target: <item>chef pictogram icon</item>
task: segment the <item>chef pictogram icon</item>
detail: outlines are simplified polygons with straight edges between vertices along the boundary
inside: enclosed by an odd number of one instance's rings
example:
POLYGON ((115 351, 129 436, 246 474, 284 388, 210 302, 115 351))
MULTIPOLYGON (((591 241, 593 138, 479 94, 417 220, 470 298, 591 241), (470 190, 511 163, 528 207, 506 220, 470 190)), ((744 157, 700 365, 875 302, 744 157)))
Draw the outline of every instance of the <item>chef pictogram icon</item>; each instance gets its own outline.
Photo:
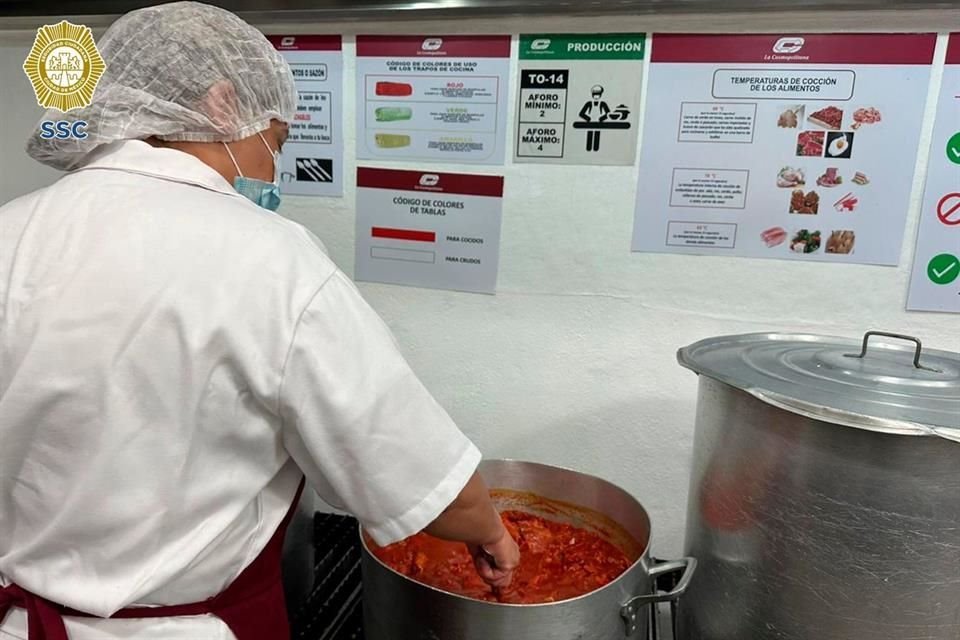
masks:
POLYGON ((626 105, 621 104, 612 112, 609 106, 602 98, 604 91, 604 87, 600 85, 594 85, 591 89, 591 99, 585 103, 579 113, 581 120, 573 123, 574 128, 587 129, 586 152, 599 152, 601 129, 629 129, 631 125, 626 120, 630 112, 626 105))

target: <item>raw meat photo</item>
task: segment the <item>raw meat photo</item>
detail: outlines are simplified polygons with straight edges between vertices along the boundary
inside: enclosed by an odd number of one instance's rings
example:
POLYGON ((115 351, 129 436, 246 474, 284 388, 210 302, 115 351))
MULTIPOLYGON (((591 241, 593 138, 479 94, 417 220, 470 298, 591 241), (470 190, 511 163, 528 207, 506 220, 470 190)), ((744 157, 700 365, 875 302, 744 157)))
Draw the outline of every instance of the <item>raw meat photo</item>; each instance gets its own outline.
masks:
POLYGON ((816 181, 818 186, 830 188, 835 187, 841 184, 843 180, 839 173, 839 169, 834 167, 826 169, 824 173, 816 181))
POLYGON ((860 108, 855 111, 853 115, 854 123, 851 125, 853 130, 859 129, 862 125, 869 124, 874 124, 879 122, 882 120, 880 111, 872 107, 860 108))
POLYGON ((821 157, 823 154, 826 135, 823 131, 804 131, 798 134, 796 155, 800 156, 811 157, 821 157))
POLYGON ((766 230, 761 233, 761 239, 769 249, 780 245, 787 239, 787 231, 781 227, 773 227, 766 230))
POLYGON ((792 188, 804 185, 805 183, 805 175, 802 169, 790 167, 784 167, 779 171, 777 178, 777 186, 781 188, 792 188))
POLYGON ((859 199, 852 193, 848 193, 837 201, 834 205, 835 210, 841 213, 854 211, 859 203, 859 199))
POLYGON ((843 111, 835 106, 829 106, 811 114, 806 120, 810 123, 831 130, 838 130, 842 128, 843 111))

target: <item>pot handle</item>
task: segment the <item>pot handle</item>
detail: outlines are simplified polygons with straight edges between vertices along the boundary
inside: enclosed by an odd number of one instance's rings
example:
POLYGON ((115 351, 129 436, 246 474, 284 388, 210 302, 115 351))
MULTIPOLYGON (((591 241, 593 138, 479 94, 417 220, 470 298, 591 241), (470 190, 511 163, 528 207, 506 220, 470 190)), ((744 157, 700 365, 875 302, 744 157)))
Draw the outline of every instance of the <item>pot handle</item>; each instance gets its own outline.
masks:
POLYGON ((639 611, 645 605, 663 602, 675 602, 687 589, 697 566, 697 560, 692 557, 686 557, 678 560, 663 562, 650 568, 649 575, 653 580, 654 588, 654 593, 637 595, 622 605, 620 612, 626 626, 626 635, 630 636, 637 630, 639 611), (675 585, 668 593, 657 590, 657 580, 660 576, 683 571, 675 585))
POLYGON ((878 336, 904 340, 913 342, 915 346, 913 364, 915 368, 930 371, 939 372, 938 370, 927 367, 920 364, 920 359, 922 348, 922 342, 917 338, 909 335, 880 331, 867 331, 864 335, 861 350, 859 354, 843 354, 847 357, 862 359, 866 357, 868 350, 868 343, 870 338, 874 336, 878 336))

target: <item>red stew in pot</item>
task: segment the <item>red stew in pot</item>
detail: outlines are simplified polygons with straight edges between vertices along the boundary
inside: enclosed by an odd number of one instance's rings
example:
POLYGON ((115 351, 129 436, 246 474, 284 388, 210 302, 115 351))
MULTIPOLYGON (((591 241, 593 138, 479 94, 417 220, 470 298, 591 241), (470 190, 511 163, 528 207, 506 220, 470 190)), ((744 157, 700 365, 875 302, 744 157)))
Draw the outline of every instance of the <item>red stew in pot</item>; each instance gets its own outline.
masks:
POLYGON ((439 540, 424 533, 417 534, 403 541, 381 548, 372 547, 373 552, 380 560, 400 573, 425 584, 453 593, 481 600, 518 604, 535 604, 569 599, 591 592, 611 582, 624 572, 632 563, 624 552, 597 534, 571 525, 555 522, 521 511, 504 511, 501 515, 507 528, 519 544, 522 559, 509 587, 494 590, 477 575, 472 558, 463 544, 439 540))

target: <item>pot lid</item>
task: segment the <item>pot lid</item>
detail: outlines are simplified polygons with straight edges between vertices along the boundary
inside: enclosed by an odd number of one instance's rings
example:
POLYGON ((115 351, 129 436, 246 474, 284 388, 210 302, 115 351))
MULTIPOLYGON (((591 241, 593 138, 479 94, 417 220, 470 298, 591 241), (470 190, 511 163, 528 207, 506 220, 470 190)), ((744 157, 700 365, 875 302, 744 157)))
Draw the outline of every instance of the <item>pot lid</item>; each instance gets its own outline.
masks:
POLYGON ((768 403, 811 418, 870 430, 911 435, 936 435, 960 442, 960 354, 923 348, 919 340, 910 336, 870 331, 861 340, 805 334, 764 333, 717 337, 701 341, 679 350, 678 361, 685 367, 743 390, 768 403))

